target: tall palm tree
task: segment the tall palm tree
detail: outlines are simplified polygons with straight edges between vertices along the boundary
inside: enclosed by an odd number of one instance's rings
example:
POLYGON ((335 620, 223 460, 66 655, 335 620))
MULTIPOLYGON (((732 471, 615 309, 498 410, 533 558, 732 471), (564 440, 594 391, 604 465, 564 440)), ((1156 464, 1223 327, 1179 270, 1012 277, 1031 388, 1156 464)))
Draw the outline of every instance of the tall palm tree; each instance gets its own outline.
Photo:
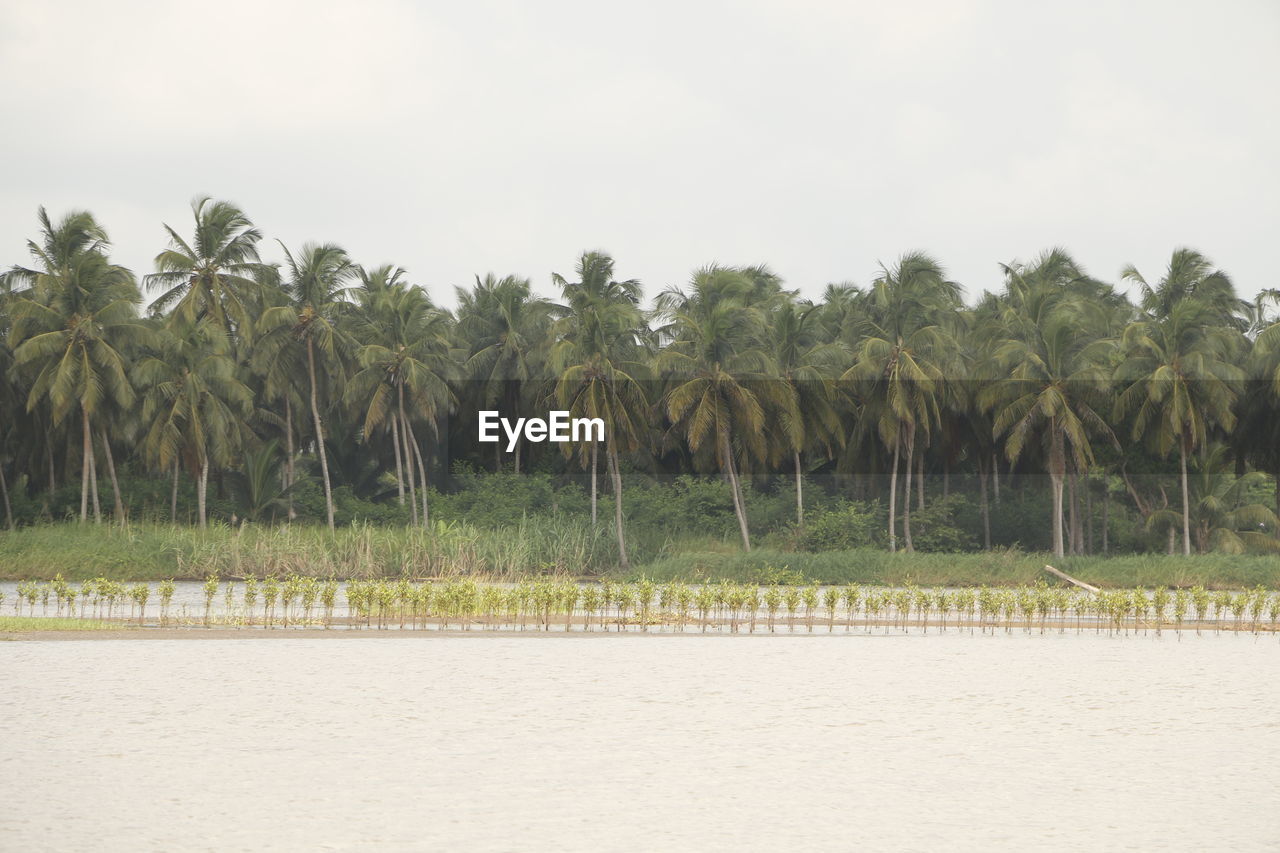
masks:
POLYGON ((257 246, 262 235, 242 211, 232 203, 201 196, 191 203, 196 228, 189 242, 168 225, 164 226, 169 238, 169 246, 155 258, 157 272, 146 277, 146 285, 163 288, 163 292, 152 303, 151 310, 156 313, 171 310, 189 324, 206 315, 230 335, 250 325, 253 295, 266 268, 260 260, 257 246))
POLYGON ((95 521, 99 519, 93 439, 94 423, 110 403, 127 407, 135 397, 122 349, 147 340, 149 331, 137 319, 137 307, 141 300, 132 272, 109 261, 107 235, 89 213, 77 210, 68 214, 55 226, 41 207, 41 242, 29 241, 27 245, 36 264, 33 268, 15 267, 7 277, 26 288, 15 295, 12 309, 15 368, 34 372, 27 400, 28 412, 47 399, 54 425, 73 411, 79 409, 82 433, 81 522, 87 521, 90 487, 93 482, 95 521))
MULTIPOLYGON (((1264 484, 1269 479, 1262 471, 1249 471, 1238 477, 1233 473, 1229 447, 1220 442, 1212 442, 1192 456, 1190 482, 1191 530, 1197 552, 1204 553, 1211 550, 1223 553, 1240 554, 1249 551, 1274 553, 1280 549, 1280 543, 1265 531, 1275 531, 1278 525, 1276 514, 1266 506, 1249 500, 1251 490, 1264 484)), ((1152 513, 1146 523, 1148 530, 1179 525, 1182 514, 1163 508, 1152 513)))
POLYGON ((657 309, 668 322, 663 331, 671 342, 659 355, 655 367, 672 382, 666 394, 666 414, 693 454, 709 453, 729 482, 744 549, 750 551, 750 538, 740 477, 741 461, 766 459, 768 451, 765 435, 766 407, 788 408, 782 383, 759 381, 769 379, 772 365, 767 349, 768 336, 763 313, 753 299, 760 293, 756 280, 744 269, 709 266, 696 271, 688 293, 670 289, 658 298, 657 309))
MULTIPOLYGON (((546 366, 553 323, 560 310, 548 300, 533 294, 529 280, 513 276, 498 277, 490 273, 482 279, 477 276, 475 287, 470 290, 458 289, 458 333, 468 351, 464 369, 476 403, 484 406, 499 405, 506 416, 516 415, 531 399, 544 397, 549 379, 546 366)), ((518 442, 515 449, 514 470, 519 473, 521 447, 518 442)), ((495 459, 500 469, 501 446, 499 442, 495 447, 495 459)))
POLYGON ((1161 279, 1153 285, 1131 264, 1125 267, 1121 274, 1122 278, 1135 283, 1139 287, 1140 306, 1145 313, 1156 318, 1169 317, 1177 303, 1194 298, 1220 323, 1243 331, 1248 325, 1244 319, 1250 308, 1248 302, 1237 298, 1231 278, 1224 272, 1214 267, 1211 261, 1198 251, 1184 247, 1175 250, 1161 279))
POLYGON ((334 244, 306 243, 296 256, 285 248, 288 278, 283 287, 288 303, 265 309, 259 321, 268 342, 261 350, 265 358, 277 357, 286 352, 289 341, 298 341, 305 355, 309 387, 309 400, 325 495, 327 525, 334 529, 334 508, 323 426, 319 404, 319 381, 317 373, 317 351, 329 377, 340 381, 343 367, 341 359, 347 348, 347 338, 337 322, 351 305, 345 300, 348 283, 356 274, 356 267, 342 248, 334 244))
POLYGON ((158 343, 155 354, 141 359, 135 369, 136 381, 145 390, 142 417, 148 425, 143 444, 144 450, 160 471, 173 470, 175 478, 183 460, 196 472, 198 519, 200 527, 207 527, 207 487, 211 463, 221 466, 229 463, 247 429, 246 421, 252 410, 252 393, 237 377, 227 335, 211 316, 190 321, 181 315, 174 315, 158 343))
MULTIPOLYGON (((639 376, 643 351, 638 337, 644 319, 638 307, 641 286, 636 280, 614 281, 614 259, 600 252, 585 252, 576 266, 579 282, 570 282, 555 273, 552 280, 560 286, 569 312, 562 320, 563 334, 552 352, 552 368, 559 374, 554 396, 575 417, 600 418, 605 425, 606 456, 614 493, 615 527, 621 567, 629 567, 624 531, 619 451, 633 452, 642 444, 648 403, 639 376)), ((597 444, 593 437, 580 450, 590 449, 592 521, 596 522, 596 482, 597 444)))
POLYGON ((1245 374, 1232 360, 1238 333, 1217 323, 1221 315, 1215 304, 1192 297, 1173 302, 1166 316, 1144 318, 1126 328, 1120 345, 1126 356, 1115 375, 1125 387, 1116 402, 1116 419, 1133 414, 1132 434, 1135 440, 1146 437, 1162 457, 1176 445, 1179 453, 1182 506, 1183 554, 1191 554, 1191 513, 1187 461, 1189 454, 1206 441, 1215 423, 1230 432, 1236 424, 1235 402, 1238 396, 1237 386, 1245 374))
MULTIPOLYGON (((860 339, 853 363, 841 379, 857 389, 884 445, 892 451, 889 509, 889 550, 896 551, 897 476, 900 456, 905 456, 905 483, 909 484, 918 440, 927 445, 932 428, 938 423, 944 366, 952 351, 950 327, 961 304, 959 286, 947 279, 939 263, 924 252, 912 252, 902 256, 893 268, 883 268, 865 298, 865 312, 858 318, 860 339)), ((910 494, 902 505, 904 550, 913 551, 910 522, 910 494)))
POLYGON ((1104 301, 1086 296, 1095 285, 1066 253, 1056 249, 1042 254, 1032 265, 1006 264, 1006 286, 997 334, 1000 339, 988 363, 995 375, 979 394, 979 405, 993 415, 993 435, 1005 439, 1005 456, 1012 464, 1037 442, 1044 453, 1053 496, 1052 522, 1054 555, 1060 557, 1065 555, 1063 493, 1069 464, 1076 471, 1085 471, 1093 462, 1092 434, 1111 437, 1110 428, 1097 410, 1105 401, 1112 343, 1108 336, 1111 316, 1104 301))
POLYGON ((794 467, 797 526, 804 526, 804 511, 802 454, 821 451, 829 458, 834 448, 844 443, 834 378, 848 358, 848 352, 837 343, 822 341, 821 308, 810 303, 799 303, 787 299, 769 314, 768 323, 771 334, 770 352, 774 361, 773 372, 785 387, 781 398, 787 407, 776 412, 770 421, 778 426, 779 439, 774 446, 780 450, 788 450, 794 467))
POLYGON ((382 267, 372 271, 360 270, 361 286, 354 291, 359 306, 351 324, 354 337, 362 344, 356 355, 360 368, 347 387, 347 399, 361 403, 365 410, 364 429, 366 440, 383 424, 390 420, 399 494, 403 502, 402 470, 407 471, 412 516, 417 519, 414 472, 415 461, 422 493, 421 518, 424 526, 428 519, 426 470, 411 422, 411 415, 421 416, 432 429, 438 414, 449 410, 456 402, 449 384, 458 374, 450 349, 450 317, 433 306, 423 290, 405 283, 400 268, 382 267))

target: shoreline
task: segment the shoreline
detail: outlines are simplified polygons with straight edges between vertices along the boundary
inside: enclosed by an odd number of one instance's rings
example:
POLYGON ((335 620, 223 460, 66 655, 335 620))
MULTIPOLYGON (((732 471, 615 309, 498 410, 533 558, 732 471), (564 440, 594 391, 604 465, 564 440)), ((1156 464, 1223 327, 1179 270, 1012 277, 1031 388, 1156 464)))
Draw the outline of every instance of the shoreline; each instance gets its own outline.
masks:
POLYGON ((1164 622, 1158 630, 1153 623, 1117 629, 1113 626, 1054 620, 1004 623, 982 626, 929 620, 924 624, 913 620, 907 627, 883 621, 836 621, 832 631, 825 622, 816 623, 811 632, 803 622, 797 622, 794 630, 779 619, 773 632, 760 622, 754 630, 728 630, 729 624, 709 623, 706 632, 692 625, 689 630, 673 630, 670 624, 652 626, 656 630, 640 630, 641 626, 632 624, 623 630, 583 630, 578 625, 567 631, 562 624, 550 630, 499 628, 478 624, 470 628, 352 627, 345 625, 332 628, 315 627, 213 626, 145 626, 114 624, 102 629, 47 629, 0 631, 0 642, 91 640, 257 640, 397 638, 471 638, 582 639, 620 637, 717 638, 748 637, 779 638, 854 637, 878 639, 967 634, 972 635, 1077 636, 1086 635, 1131 636, 1190 636, 1219 634, 1280 636, 1280 628, 1268 625, 1207 624, 1184 623, 1180 630, 1173 624, 1164 622))

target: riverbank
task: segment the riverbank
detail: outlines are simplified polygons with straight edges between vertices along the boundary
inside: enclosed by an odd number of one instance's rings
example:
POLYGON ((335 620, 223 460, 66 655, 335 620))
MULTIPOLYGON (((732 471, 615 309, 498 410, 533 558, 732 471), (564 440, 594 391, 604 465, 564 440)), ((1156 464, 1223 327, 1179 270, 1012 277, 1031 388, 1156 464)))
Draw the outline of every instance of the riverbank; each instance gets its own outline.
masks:
POLYGON ((1043 580, 1046 561, 1086 582, 1105 588, 1158 587, 1223 589, 1280 588, 1280 556, 1206 554, 1189 557, 1146 554, 1067 557, 1056 561, 1050 555, 1012 550, 972 553, 889 553, 869 549, 817 552, 759 549, 744 554, 735 543, 708 538, 666 540, 653 550, 658 556, 624 571, 600 555, 598 535, 575 525, 530 524, 491 530, 442 523, 427 529, 362 525, 331 531, 313 526, 194 528, 142 523, 123 528, 65 523, 0 532, 0 581, 105 578, 120 581, 259 577, 301 574, 339 579, 484 577, 511 580, 532 575, 688 582, 795 583, 1011 587, 1043 580))

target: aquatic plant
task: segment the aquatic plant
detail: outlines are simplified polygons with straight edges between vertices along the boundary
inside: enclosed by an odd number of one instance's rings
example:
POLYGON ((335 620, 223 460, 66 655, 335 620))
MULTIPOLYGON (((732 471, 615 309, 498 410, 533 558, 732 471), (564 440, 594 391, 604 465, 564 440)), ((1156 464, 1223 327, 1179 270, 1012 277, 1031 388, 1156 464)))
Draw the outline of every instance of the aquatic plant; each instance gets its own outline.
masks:
POLYGON ((176 585, 174 579, 166 579, 159 584, 159 594, 161 611, 160 616, 161 623, 164 624, 168 622, 170 606, 176 589, 176 585))
POLYGON ((150 586, 146 583, 137 583, 130 587, 129 592, 130 597, 137 607, 137 613, 139 624, 142 624, 145 620, 145 610, 150 594, 150 586))
POLYGON ((219 586, 219 577, 215 574, 209 574, 206 579, 202 588, 204 596, 204 623, 207 627, 210 623, 210 618, 212 602, 217 593, 219 586))

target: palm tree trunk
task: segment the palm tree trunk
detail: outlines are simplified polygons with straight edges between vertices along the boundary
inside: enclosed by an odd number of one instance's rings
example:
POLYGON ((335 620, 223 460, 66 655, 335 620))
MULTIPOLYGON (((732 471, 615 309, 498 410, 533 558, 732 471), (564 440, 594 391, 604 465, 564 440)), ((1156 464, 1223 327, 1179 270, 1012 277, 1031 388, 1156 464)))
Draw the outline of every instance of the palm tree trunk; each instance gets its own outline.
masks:
MULTIPOLYGON (((101 520, 101 513, 97 482, 96 457, 94 450, 90 425, 87 412, 82 407, 83 419, 85 452, 87 456, 85 461, 88 474, 88 487, 93 507, 95 524, 99 524, 101 520)), ((82 495, 82 517, 87 521, 87 514, 82 495)))
POLYGON ((3 468, 3 464, 0 464, 0 493, 3 497, 7 526, 10 531, 14 530, 15 526, 6 479, 3 468))
POLYGON ((1084 505, 1085 527, 1084 554, 1092 554, 1094 550, 1094 525, 1092 492, 1088 473, 1084 479, 1084 505))
POLYGON ((799 451, 794 450, 793 455, 795 474, 796 499, 797 521, 797 526, 803 529, 804 521, 803 486, 802 482, 801 459, 799 451))
POLYGON ((1073 554, 1079 554, 1081 550, 1078 532, 1078 495, 1076 485, 1076 474, 1073 469, 1067 476, 1068 527, 1069 533, 1069 551, 1073 554))
POLYGON ((318 407, 317 396, 317 387, 314 358, 314 348, 312 339, 308 336, 307 343, 308 364, 310 384, 310 403, 314 424, 317 445, 321 466, 326 503, 327 523, 330 530, 335 529, 334 518, 334 511, 331 486, 327 463, 327 457, 324 441, 323 429, 318 407))
POLYGON ((411 522, 416 527, 419 522, 413 458, 410 442, 409 422, 404 409, 404 403, 403 384, 397 384, 397 412, 401 427, 399 434, 403 447, 403 453, 408 483, 408 491, 411 510, 411 522))
POLYGON ((87 410, 82 407, 82 428, 83 434, 82 457, 82 482, 80 516, 80 521, 83 525, 87 521, 88 511, 89 472, 91 456, 91 435, 87 410))
POLYGON ((1060 558, 1065 556, 1063 521, 1063 495, 1064 487, 1063 478, 1061 474, 1051 472, 1050 476, 1053 496, 1053 548, 1055 556, 1060 558))
POLYGON ((910 553, 914 551, 910 523, 911 515, 911 476, 914 457, 914 446, 915 428, 914 424, 908 424, 906 431, 906 455, 904 475, 903 530, 904 552, 910 553))
MULTIPOLYGON (((285 401, 286 423, 285 428, 286 450, 286 462, 285 469, 287 480, 287 485, 291 485, 295 482, 294 459, 294 451, 292 419, 291 415, 292 409, 290 398, 286 392, 285 401)), ((290 521, 296 519, 296 513, 294 507, 292 491, 287 497, 287 514, 290 521)))
POLYGON ((735 463, 727 436, 723 436, 722 447, 722 457, 724 461, 725 470, 729 477, 734 506, 744 546, 744 551, 749 552, 750 548, 749 532, 735 463))
POLYGON ((1053 546, 1055 556, 1059 558, 1065 556, 1063 523, 1063 493, 1065 469, 1065 457, 1064 438, 1054 419, 1050 421, 1051 439, 1049 470, 1053 495, 1053 546))
MULTIPOLYGON (((622 487, 616 445, 611 441, 607 448, 608 465, 613 483, 615 503, 615 523, 616 535, 618 543, 620 567, 625 570, 629 568, 629 562, 626 549, 623 520, 622 497, 622 487)), ((747 548, 749 551, 749 542, 747 548)))
POLYGON ((173 472, 171 494, 171 522, 176 524, 177 520, 176 516, 179 473, 179 463, 175 457, 173 464, 173 472))
POLYGON ((1101 524, 1102 528, 1102 553, 1105 555, 1109 553, 1109 490, 1106 486, 1106 480, 1104 477, 1104 486, 1102 500, 1103 502, 1101 524))
POLYGON ((989 474, 980 457, 977 461, 980 486, 980 508, 983 526, 983 541, 985 550, 990 550, 991 546, 990 523, 990 510, 988 492, 988 484, 989 474))
POLYGON ((429 521, 428 492, 425 466, 420 448, 410 426, 410 437, 419 472, 421 503, 421 518, 423 527, 427 526, 429 521))
POLYGON ((1179 443, 1180 453, 1180 471, 1183 518, 1183 556, 1189 556, 1191 552, 1190 525, 1189 487, 1186 456, 1187 452, 1186 441, 1182 439, 1179 443))
POLYGON ((204 454, 202 458, 197 490, 198 510, 198 521, 201 529, 207 528, 207 488, 209 465, 207 454, 204 454))
POLYGON ((888 521, 889 549, 890 553, 896 552, 896 499, 901 437, 901 426, 899 425, 895 435, 889 497, 889 516, 888 521))
POLYGON ((51 494, 58 491, 58 475, 54 469, 54 442, 50 441, 45 441, 45 456, 49 463, 49 493, 51 494))
POLYGON ((426 527, 428 521, 428 503, 426 473, 421 453, 410 420, 405 416, 404 422, 405 434, 417 463, 421 496, 421 524, 426 527))
POLYGON ((921 452, 917 457, 917 491, 918 495, 917 510, 922 512, 925 508, 925 489, 924 476, 925 458, 924 447, 921 452))
POLYGON ((1000 485, 1000 475, 997 451, 992 450, 992 473, 995 505, 999 506, 1001 502, 1000 485))
POLYGON ((591 447, 591 486, 590 490, 591 500, 591 515, 593 528, 598 522, 598 479, 597 474, 598 460, 598 446, 596 442, 592 440, 591 447))
POLYGON ((399 421, 398 417, 391 417, 393 445, 395 462, 398 497, 398 504, 403 507, 405 494, 404 486, 402 462, 401 445, 399 431, 399 421))
POLYGON ((110 445, 105 430, 101 430, 100 435, 103 446, 113 493, 115 521, 119 524, 123 524, 125 519, 124 508, 116 470, 110 445))

